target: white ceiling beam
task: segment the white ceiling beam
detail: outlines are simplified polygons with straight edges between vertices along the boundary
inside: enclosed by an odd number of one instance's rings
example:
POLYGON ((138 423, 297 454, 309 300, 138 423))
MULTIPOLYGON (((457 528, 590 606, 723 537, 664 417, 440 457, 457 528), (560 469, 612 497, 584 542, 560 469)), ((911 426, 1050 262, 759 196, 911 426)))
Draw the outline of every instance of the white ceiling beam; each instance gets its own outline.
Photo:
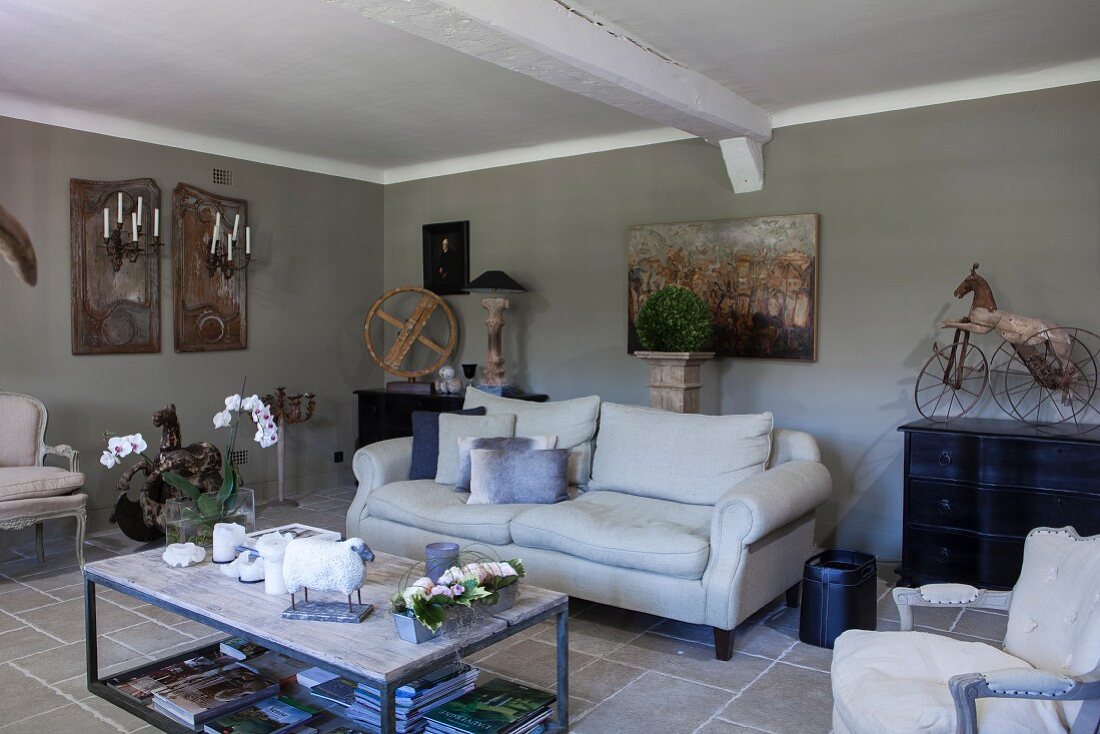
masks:
POLYGON ((719 144, 731 183, 736 194, 763 190, 764 184, 763 144, 756 141, 743 137, 720 140, 719 144))
POLYGON ((326 0, 331 3, 355 11, 371 19, 497 65, 706 139, 713 144, 725 139, 744 137, 761 144, 772 138, 769 113, 699 73, 667 59, 647 47, 552 0, 326 0))

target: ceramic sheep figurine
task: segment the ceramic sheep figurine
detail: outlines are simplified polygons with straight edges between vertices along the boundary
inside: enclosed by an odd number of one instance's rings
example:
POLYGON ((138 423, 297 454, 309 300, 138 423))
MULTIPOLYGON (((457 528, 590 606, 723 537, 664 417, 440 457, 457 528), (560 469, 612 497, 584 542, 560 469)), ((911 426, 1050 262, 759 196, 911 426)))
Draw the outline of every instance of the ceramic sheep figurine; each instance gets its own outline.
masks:
POLYGON ((307 603, 309 589, 325 591, 338 591, 348 597, 349 612, 351 608, 351 595, 353 591, 359 593, 359 603, 362 604, 360 588, 363 582, 364 561, 374 561, 374 555, 361 538, 352 538, 339 542, 313 538, 294 539, 287 544, 283 560, 283 579, 287 590, 291 595, 291 607, 295 609, 295 593, 303 589, 307 603))

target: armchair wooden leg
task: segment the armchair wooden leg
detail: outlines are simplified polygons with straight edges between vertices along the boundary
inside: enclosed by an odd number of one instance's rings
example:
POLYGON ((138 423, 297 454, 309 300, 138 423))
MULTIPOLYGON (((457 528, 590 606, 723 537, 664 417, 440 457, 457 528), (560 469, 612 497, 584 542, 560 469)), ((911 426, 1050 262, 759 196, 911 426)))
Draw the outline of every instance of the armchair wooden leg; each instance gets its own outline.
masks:
POLYGON ((34 524, 35 530, 35 537, 36 557, 38 563, 43 563, 45 558, 44 550, 43 529, 43 522, 38 522, 34 524))
POLYGON ((797 608, 800 603, 800 583, 797 583, 785 591, 785 602, 787 607, 792 608, 797 608))
POLYGON ((715 627, 713 630, 715 650, 715 655, 718 660, 727 661, 733 657, 735 635, 734 630, 727 630, 715 627))
POLYGON ((76 516, 77 527, 76 530, 76 552, 78 563, 80 568, 84 568, 84 545, 86 533, 86 510, 82 509, 76 516))

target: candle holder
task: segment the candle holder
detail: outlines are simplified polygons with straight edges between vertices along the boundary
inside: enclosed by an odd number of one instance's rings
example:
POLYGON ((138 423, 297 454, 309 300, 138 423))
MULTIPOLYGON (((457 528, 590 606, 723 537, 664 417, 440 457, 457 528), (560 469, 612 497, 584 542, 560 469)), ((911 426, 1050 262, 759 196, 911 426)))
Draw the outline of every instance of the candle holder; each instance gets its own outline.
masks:
POLYGON ((283 506, 298 507, 298 502, 284 497, 284 481, 286 430, 286 425, 304 423, 312 417, 316 404, 315 395, 307 392, 295 395, 287 395, 284 386, 278 386, 274 393, 263 396, 262 400, 271 410, 278 423, 279 439, 277 443, 278 471, 278 485, 279 493, 278 500, 270 502, 267 506, 283 506))
POLYGON ((131 232, 128 239, 123 238, 125 231, 120 220, 104 238, 104 248, 115 272, 119 272, 125 259, 134 264, 142 255, 151 256, 159 252, 159 248, 163 245, 156 234, 149 236, 144 246, 140 243, 143 236, 143 226, 139 222, 136 227, 136 234, 131 232))
POLYGON ((246 250, 242 260, 239 255, 234 261, 233 254, 234 246, 239 250, 239 241, 232 239, 231 233, 225 232, 225 248, 221 247, 221 237, 214 241, 213 235, 204 235, 203 242, 208 248, 205 261, 209 276, 214 277, 219 271, 226 280, 232 278, 234 274, 247 268, 251 259, 251 254, 246 250))

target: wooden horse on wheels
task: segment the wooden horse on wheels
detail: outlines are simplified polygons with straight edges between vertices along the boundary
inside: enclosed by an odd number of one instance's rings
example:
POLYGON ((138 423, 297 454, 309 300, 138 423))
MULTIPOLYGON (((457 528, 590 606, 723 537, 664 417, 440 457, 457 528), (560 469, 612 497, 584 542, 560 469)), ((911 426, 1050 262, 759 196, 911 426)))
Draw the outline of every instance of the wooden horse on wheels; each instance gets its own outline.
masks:
POLYGON ((970 333, 983 334, 995 331, 1014 349, 1035 379, 1048 389, 1061 392, 1063 404, 1069 405, 1072 397, 1069 391, 1077 376, 1077 369, 1072 358, 1074 339, 1067 331, 1050 321, 999 310, 988 282, 977 273, 979 263, 974 263, 969 274, 954 291, 955 297, 960 299, 973 292, 973 298, 968 315, 958 320, 946 319, 939 322, 938 328, 953 328, 964 331, 964 349, 970 333), (1045 348, 1049 348, 1049 357, 1045 348))
POLYGON ((117 485, 120 494, 110 520, 117 523, 129 538, 144 541, 155 540, 164 534, 165 525, 163 507, 165 500, 178 496, 176 492, 163 481, 163 473, 173 471, 189 479, 204 492, 218 491, 223 479, 221 473, 222 456, 219 450, 207 441, 182 446, 180 425, 174 404, 153 413, 152 419, 153 425, 162 428, 160 451, 151 464, 143 460, 130 467, 120 478, 117 485), (145 476, 137 503, 127 497, 131 481, 139 472, 145 476))

